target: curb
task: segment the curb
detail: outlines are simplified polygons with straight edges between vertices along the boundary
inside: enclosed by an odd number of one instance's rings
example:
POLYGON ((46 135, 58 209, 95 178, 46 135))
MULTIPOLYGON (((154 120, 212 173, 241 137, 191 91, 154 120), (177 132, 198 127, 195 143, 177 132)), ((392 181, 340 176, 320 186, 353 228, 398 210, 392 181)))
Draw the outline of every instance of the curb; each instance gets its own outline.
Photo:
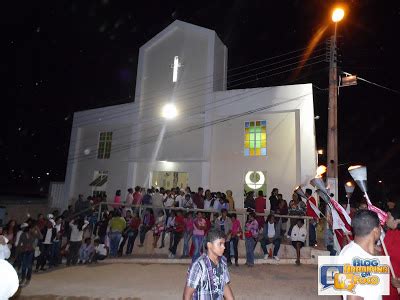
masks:
MULTIPOLYGON (((168 264, 187 265, 191 265, 191 259, 187 259, 151 258, 130 258, 128 259, 124 258, 120 259, 116 258, 107 259, 97 262, 103 264, 168 264)), ((297 259, 281 259, 277 261, 273 259, 266 259, 268 260, 257 258, 259 259, 255 259, 255 265, 262 265, 266 264, 271 265, 294 265, 296 260, 297 259)), ((312 258, 301 258, 301 264, 308 265, 317 265, 316 259, 312 258)), ((245 265, 246 259, 244 258, 239 258, 239 265, 245 265)))

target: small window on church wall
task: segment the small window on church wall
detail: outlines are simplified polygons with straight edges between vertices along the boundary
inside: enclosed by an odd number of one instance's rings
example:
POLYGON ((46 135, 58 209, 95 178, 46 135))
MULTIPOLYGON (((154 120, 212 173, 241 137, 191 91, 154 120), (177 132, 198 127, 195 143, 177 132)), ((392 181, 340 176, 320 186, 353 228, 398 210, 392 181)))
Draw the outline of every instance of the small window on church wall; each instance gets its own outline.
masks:
POLYGON ((97 158, 100 159, 110 159, 112 140, 112 132, 101 132, 99 138, 98 150, 98 154, 97 158))
POLYGON ((244 144, 244 156, 267 156, 266 133, 266 120, 261 120, 259 121, 245 121, 244 144))

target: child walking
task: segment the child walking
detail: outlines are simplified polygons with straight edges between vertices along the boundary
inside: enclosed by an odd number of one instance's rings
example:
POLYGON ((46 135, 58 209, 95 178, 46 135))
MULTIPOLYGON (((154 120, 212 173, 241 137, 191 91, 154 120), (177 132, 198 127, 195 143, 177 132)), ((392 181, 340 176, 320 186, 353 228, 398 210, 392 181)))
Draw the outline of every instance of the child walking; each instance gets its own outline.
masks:
POLYGON ((223 255, 225 248, 225 234, 221 231, 217 229, 213 229, 208 232, 207 239, 207 252, 198 258, 191 266, 189 270, 183 295, 183 300, 196 299, 215 299, 220 300, 225 299, 229 300, 234 299, 232 291, 229 285, 230 277, 227 264, 226 259, 223 255))

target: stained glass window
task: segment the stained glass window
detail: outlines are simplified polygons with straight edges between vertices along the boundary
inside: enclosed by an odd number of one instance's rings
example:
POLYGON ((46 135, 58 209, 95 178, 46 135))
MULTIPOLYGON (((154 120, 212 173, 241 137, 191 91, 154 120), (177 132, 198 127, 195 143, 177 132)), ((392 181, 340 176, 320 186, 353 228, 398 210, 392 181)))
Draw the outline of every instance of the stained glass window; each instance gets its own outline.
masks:
POLYGON ((266 129, 266 121, 265 120, 261 121, 245 121, 244 144, 244 156, 267 156, 266 129))

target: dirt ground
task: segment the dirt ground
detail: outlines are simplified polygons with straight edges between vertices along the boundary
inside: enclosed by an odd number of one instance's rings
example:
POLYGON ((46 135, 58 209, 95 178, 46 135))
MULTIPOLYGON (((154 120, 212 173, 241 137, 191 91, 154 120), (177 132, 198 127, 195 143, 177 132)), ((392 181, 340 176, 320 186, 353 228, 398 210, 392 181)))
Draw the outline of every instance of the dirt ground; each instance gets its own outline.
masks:
MULTIPOLYGON (((76 300, 91 299, 181 299, 186 276, 187 266, 182 265, 138 264, 98 264, 87 266, 64 267, 48 272, 34 274, 30 285, 22 289, 14 299, 72 299, 76 300)), ((253 269, 243 266, 230 268, 231 278, 231 285, 236 299, 305 299, 309 300, 323 298, 317 296, 317 265, 302 265, 298 267, 293 265, 256 265, 253 269)), ((325 299, 333 300, 340 299, 330 296, 325 299)))

